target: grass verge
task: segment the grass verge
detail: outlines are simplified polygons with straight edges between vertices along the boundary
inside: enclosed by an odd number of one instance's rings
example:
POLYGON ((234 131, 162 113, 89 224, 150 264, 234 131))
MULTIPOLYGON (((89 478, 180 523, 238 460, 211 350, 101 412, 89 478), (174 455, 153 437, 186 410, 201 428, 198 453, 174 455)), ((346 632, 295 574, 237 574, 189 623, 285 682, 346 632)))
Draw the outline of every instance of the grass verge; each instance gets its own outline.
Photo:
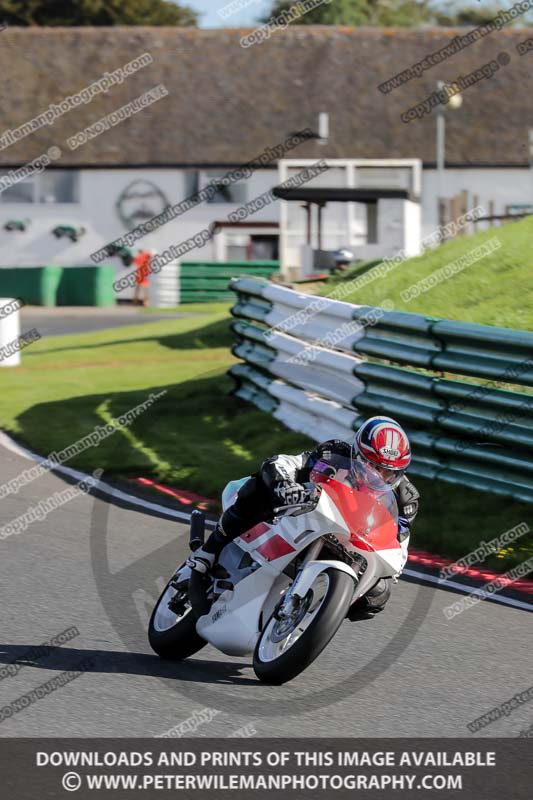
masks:
MULTIPOLYGON (((166 394, 128 427, 72 458, 67 464, 88 471, 101 467, 108 475, 149 477, 216 498, 227 481, 251 473, 265 457, 277 452, 298 452, 313 443, 306 437, 288 430, 279 422, 228 394, 233 384, 225 373, 234 360, 229 349, 232 341, 227 304, 211 304, 207 307, 189 307, 197 316, 83 334, 43 338, 22 352, 22 367, 2 370, 2 390, 0 394, 0 426, 32 449, 44 455, 59 450, 86 436, 96 427, 142 403, 150 393, 166 389, 166 394)), ((422 501, 412 545, 457 558, 527 518, 528 506, 449 484, 415 480, 422 490, 422 501)), ((487 565, 504 570, 533 554, 533 543, 524 537, 505 553, 487 560, 487 565)))
POLYGON ((318 287, 308 286, 309 292, 335 296, 335 289, 343 288, 342 300, 353 303, 381 306, 385 300, 391 301, 396 310, 465 321, 528 330, 533 330, 533 291, 531 279, 533 268, 533 216, 518 222, 514 222, 470 236, 456 238, 418 257, 401 261, 383 277, 372 271, 375 261, 356 265, 339 277, 332 277, 318 287), (502 246, 407 302, 400 293, 454 261, 495 236, 502 246), (364 275, 366 280, 373 278, 366 286, 354 281, 364 275), (348 283, 353 281, 353 288, 344 295, 348 283))

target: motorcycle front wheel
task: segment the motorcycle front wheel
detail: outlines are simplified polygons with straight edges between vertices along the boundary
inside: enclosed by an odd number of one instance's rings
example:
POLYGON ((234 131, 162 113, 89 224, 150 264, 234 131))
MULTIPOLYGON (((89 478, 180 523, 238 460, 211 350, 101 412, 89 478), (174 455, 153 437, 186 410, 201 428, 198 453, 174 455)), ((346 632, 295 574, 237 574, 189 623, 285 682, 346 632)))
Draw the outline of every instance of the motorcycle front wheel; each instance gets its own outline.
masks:
POLYGON ((194 654, 203 648, 208 643, 196 633, 197 616, 192 609, 185 592, 180 593, 169 583, 161 595, 155 606, 150 619, 148 633, 149 642, 153 650, 162 658, 169 660, 182 660, 194 654))
POLYGON ((317 575, 307 595, 301 602, 291 617, 279 618, 277 608, 264 627, 255 649, 253 663, 255 673, 260 680, 266 683, 279 685, 293 679, 313 662, 332 639, 344 620, 352 599, 354 590, 354 581, 347 573, 330 567, 317 575))

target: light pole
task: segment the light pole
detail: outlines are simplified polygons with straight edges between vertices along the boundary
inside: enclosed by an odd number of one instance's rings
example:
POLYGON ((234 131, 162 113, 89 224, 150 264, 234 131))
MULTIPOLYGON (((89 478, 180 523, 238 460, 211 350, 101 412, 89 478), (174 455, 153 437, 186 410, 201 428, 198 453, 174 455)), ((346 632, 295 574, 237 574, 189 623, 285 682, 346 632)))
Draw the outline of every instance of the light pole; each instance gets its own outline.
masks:
MULTIPOLYGON (((444 201, 445 183, 445 137, 446 133, 445 124, 445 117, 446 107, 444 103, 440 103, 437 107, 436 124, 436 156, 437 178, 437 197, 439 225, 442 224, 441 201, 444 201)), ((448 104, 451 109, 456 109, 460 107, 462 103, 462 96, 458 92, 449 97, 448 104)), ((442 81, 437 81, 437 91, 445 91, 446 84, 442 81)))

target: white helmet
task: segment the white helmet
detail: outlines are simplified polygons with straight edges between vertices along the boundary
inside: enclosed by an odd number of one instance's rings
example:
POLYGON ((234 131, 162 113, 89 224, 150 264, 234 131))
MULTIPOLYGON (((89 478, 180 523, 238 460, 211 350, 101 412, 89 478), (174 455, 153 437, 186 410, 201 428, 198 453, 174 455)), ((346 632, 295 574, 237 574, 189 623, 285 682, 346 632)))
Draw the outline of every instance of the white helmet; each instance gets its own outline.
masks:
POLYGON ((354 254, 349 250, 345 248, 342 248, 334 252, 334 259, 335 263, 339 264, 346 263, 351 263, 354 258, 354 254))

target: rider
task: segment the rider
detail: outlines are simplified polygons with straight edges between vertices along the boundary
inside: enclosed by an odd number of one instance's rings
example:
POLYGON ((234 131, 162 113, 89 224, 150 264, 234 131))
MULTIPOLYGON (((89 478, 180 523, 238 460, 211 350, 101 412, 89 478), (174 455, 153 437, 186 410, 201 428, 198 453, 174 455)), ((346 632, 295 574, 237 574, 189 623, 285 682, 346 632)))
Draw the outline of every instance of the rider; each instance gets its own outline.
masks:
POLYGON ((334 273, 338 271, 344 271, 352 264, 354 260, 354 256, 353 252, 346 248, 342 248, 334 252, 333 256, 334 264, 332 271, 334 273))
MULTIPOLYGON (((307 483, 314 464, 319 460, 327 461, 333 454, 362 461, 378 473, 381 479, 393 489, 399 509, 399 526, 398 539, 407 547, 410 528, 417 514, 419 493, 404 473, 411 460, 410 444, 406 433, 396 421, 388 417, 376 416, 365 421, 357 431, 353 445, 339 439, 332 439, 298 455, 276 455, 264 461, 259 470, 251 476, 241 488, 234 503, 224 511, 215 529, 203 546, 195 551, 187 560, 187 566, 204 574, 213 566, 225 545, 258 523, 272 518, 275 506, 304 503, 309 499, 309 491, 303 484, 307 483)), ((354 611, 374 613, 382 610, 390 595, 390 579, 382 579, 351 607, 350 617, 354 611)))

